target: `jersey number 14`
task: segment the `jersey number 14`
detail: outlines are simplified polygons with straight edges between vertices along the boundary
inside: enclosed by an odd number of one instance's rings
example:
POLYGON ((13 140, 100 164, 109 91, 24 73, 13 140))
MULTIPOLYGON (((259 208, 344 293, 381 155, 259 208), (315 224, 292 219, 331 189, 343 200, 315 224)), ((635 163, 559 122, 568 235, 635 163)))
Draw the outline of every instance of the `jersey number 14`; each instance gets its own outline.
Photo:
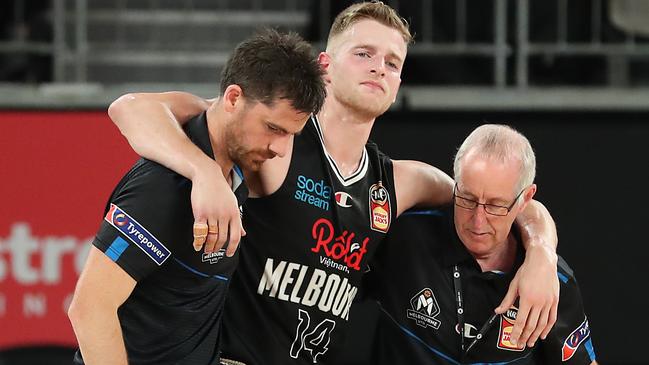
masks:
POLYGON ((299 354, 302 349, 309 351, 315 364, 318 356, 327 352, 331 336, 331 333, 335 327, 335 322, 329 319, 325 319, 318 324, 314 329, 307 333, 310 327, 311 320, 309 314, 305 311, 299 308, 298 317, 299 321, 296 332, 296 336, 291 346, 290 355, 293 358, 298 358, 299 354))

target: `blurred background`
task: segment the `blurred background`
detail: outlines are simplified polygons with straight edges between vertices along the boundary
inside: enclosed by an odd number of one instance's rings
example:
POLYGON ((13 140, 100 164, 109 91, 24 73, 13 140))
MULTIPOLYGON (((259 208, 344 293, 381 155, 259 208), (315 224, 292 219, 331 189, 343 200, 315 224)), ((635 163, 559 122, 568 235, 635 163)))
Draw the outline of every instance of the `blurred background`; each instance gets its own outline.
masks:
MULTIPOLYGON (((649 174, 647 146, 649 136, 649 0, 405 0, 388 2, 410 21, 417 42, 410 47, 398 101, 376 124, 372 137, 392 158, 425 160, 450 174, 454 150, 474 127, 485 122, 510 124, 528 136, 538 155, 537 198, 548 207, 558 224, 560 254, 571 264, 579 280, 592 331, 595 348, 600 364, 648 364, 643 349, 648 339, 649 320, 642 314, 649 304, 642 282, 649 277, 647 223, 649 174)), ((234 45, 263 25, 297 31, 322 50, 333 16, 353 2, 299 0, 4 0, 0 2, 0 308, 0 365, 29 364, 69 364, 76 342, 65 313, 89 244, 99 224, 107 197, 119 178, 137 158, 106 115, 106 107, 119 95, 133 91, 186 90, 208 98, 218 94, 219 73, 234 45)), ((349 345, 349 364, 365 364, 377 309, 370 303, 360 303, 352 315, 355 330, 349 345)))

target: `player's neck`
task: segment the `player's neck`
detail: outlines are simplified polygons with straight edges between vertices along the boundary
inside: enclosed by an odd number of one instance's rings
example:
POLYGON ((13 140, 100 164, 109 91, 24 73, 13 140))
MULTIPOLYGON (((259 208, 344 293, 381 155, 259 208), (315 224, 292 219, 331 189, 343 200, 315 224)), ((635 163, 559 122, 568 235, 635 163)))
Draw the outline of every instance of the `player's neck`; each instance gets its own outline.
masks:
POLYGON ((482 272, 493 271, 509 272, 512 268, 516 257, 517 247, 518 245, 516 240, 510 232, 506 242, 497 246, 493 251, 487 254, 479 256, 474 256, 481 268, 482 272))
POLYGON ((325 146, 327 150, 344 176, 349 176, 357 169, 361 159, 364 147, 367 142, 375 119, 361 116, 350 112, 348 108, 334 101, 328 99, 321 111, 317 116, 323 133, 325 146))
POLYGON ((218 109, 209 108, 207 115, 207 121, 211 144, 215 160, 221 168, 223 175, 231 186, 231 174, 234 163, 229 156, 228 151, 225 133, 225 128, 222 124, 225 119, 220 114, 218 109))

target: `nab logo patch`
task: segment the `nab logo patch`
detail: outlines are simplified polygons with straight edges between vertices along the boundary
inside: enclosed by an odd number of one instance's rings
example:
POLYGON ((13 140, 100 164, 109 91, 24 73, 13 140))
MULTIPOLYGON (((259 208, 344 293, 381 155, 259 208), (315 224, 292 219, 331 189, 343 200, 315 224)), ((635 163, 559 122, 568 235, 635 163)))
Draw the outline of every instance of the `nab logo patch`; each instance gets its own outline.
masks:
POLYGON ((589 337, 590 333, 589 325, 587 319, 585 318, 584 322, 571 333, 564 342, 562 349, 562 360, 563 362, 567 361, 572 358, 578 347, 589 337))
POLYGON ((499 349, 511 351, 523 351, 526 347, 519 348, 511 342, 511 336, 516 319, 518 308, 512 307, 502 314, 501 315, 499 336, 497 346, 499 349))
POLYGON ((335 199, 338 206, 345 208, 351 207, 353 202, 353 201, 350 195, 345 192, 336 192, 335 195, 335 199))
POLYGON ((207 253, 203 253, 202 258, 202 262, 207 262, 210 264, 215 264, 219 262, 225 255, 225 249, 220 249, 219 251, 215 252, 207 253))
POLYGON ((435 317, 440 313, 440 309, 432 290, 429 288, 425 288, 418 293, 410 300, 411 308, 407 310, 407 317, 415 321, 416 324, 424 328, 431 327, 438 330, 442 322, 435 317))
POLYGON ((110 208, 105 217, 106 221, 123 234, 153 260, 158 266, 162 265, 170 255, 170 251, 154 236, 147 230, 120 208, 114 204, 111 204, 110 208))

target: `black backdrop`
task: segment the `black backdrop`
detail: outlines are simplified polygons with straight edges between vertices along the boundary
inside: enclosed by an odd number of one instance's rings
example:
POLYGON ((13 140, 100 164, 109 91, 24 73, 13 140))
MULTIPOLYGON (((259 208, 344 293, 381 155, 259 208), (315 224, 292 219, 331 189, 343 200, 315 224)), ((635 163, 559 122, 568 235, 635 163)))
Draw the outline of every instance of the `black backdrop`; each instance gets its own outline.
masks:
MULTIPOLYGON (((485 122, 510 124, 529 138, 537 154, 537 198, 548 207, 557 223, 560 240, 558 252, 571 264, 579 280, 592 331, 595 348, 600 364, 647 364, 642 349, 649 337, 644 331, 649 328, 649 320, 645 315, 649 300, 644 293, 647 287, 641 283, 649 279, 649 243, 648 237, 649 217, 649 179, 648 154, 645 149, 649 141, 649 113, 575 112, 532 112, 510 113, 478 112, 465 113, 451 112, 390 112, 378 120, 371 137, 394 159, 418 159, 434 165, 450 174, 454 150, 474 127, 485 122)), ((376 312, 371 304, 363 303, 351 315, 356 324, 350 345, 349 362, 363 364, 371 337, 373 321, 376 312)), ((17 364, 70 364, 71 350, 43 348, 6 351, 0 355, 0 365, 17 364)))

